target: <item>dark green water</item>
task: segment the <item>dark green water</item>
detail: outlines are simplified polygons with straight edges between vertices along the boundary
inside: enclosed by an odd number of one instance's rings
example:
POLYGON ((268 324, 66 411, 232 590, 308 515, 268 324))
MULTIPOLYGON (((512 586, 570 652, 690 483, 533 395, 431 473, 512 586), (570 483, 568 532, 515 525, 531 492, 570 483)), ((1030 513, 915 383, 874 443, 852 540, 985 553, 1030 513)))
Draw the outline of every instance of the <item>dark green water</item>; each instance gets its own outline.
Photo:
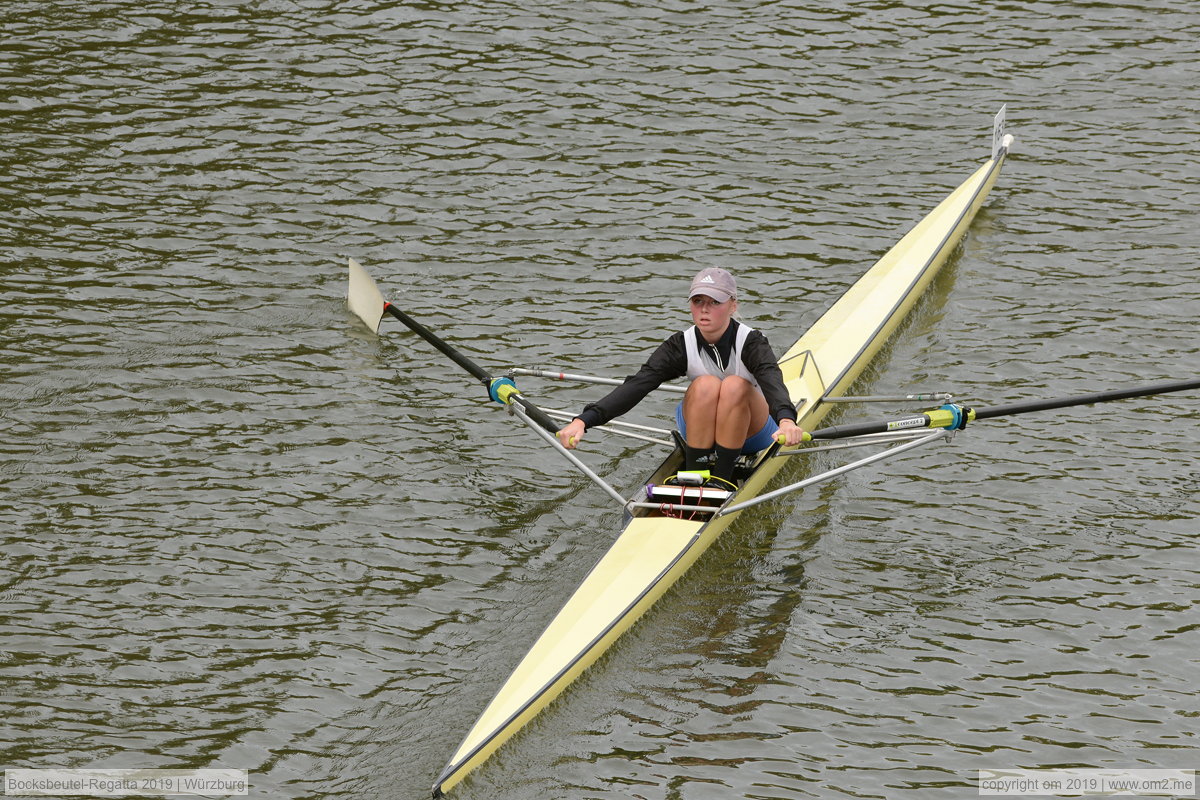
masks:
MULTIPOLYGON (((873 260, 988 155, 990 116, 1007 102, 1015 151, 962 250, 860 388, 876 394, 944 388, 979 406, 1195 374, 1200 360, 1200 61, 1200 9, 1190 2, 969 4, 755 3, 7 2, 0 8, 0 275, 0 767, 223 767, 249 770, 256 798, 421 798, 485 702, 618 530, 621 512, 422 343, 391 325, 375 339, 344 310, 344 257, 359 258, 397 302, 489 366, 543 364, 620 377, 686 318, 680 287, 701 266, 722 265, 742 276, 744 317, 783 350, 873 260)), ((1184 395, 976 425, 953 443, 747 514, 680 585, 557 704, 455 793, 462 798, 974 798, 976 769, 1000 767, 1195 768, 1199 751, 1200 397, 1184 395)), ((632 490, 660 453, 593 436, 585 457, 623 490, 632 490)), ((577 408, 599 390, 523 383, 550 407, 577 408)), ((671 403, 648 401, 631 420, 664 419, 671 403)))

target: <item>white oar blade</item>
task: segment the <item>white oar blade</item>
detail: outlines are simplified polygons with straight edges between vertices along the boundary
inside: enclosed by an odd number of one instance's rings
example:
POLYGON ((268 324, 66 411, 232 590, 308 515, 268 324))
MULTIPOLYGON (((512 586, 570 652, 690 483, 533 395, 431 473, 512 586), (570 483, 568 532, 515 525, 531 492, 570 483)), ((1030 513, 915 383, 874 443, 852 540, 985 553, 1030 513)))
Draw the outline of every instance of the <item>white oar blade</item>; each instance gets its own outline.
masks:
POLYGON ((378 329, 385 310, 385 301, 375 282, 363 267, 351 257, 348 261, 349 280, 347 300, 350 308, 374 333, 378 333, 378 329))

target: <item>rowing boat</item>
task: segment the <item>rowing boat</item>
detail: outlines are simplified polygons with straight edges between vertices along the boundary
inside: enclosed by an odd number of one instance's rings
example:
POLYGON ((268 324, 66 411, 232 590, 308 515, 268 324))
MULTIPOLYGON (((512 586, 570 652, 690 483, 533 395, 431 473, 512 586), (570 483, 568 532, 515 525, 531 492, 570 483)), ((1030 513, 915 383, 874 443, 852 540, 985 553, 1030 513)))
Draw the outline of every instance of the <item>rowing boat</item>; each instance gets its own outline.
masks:
MULTIPOLYGON (((785 382, 798 409, 806 443, 844 440, 816 447, 782 448, 777 444, 742 465, 735 492, 671 483, 683 461, 677 443, 646 437, 644 431, 671 434, 664 430, 612 421, 597 429, 662 443, 674 450, 645 485, 649 502, 625 498, 555 439, 556 417, 570 419, 570 413, 543 411, 520 393, 513 379, 517 374, 611 384, 617 380, 545 370, 515 369, 496 379, 461 352, 385 299, 360 264, 349 259, 349 308, 375 332, 384 314, 391 314, 485 385, 491 399, 503 404, 627 510, 624 531, 530 650, 469 732, 434 786, 435 799, 451 789, 537 714, 602 653, 683 574, 742 510, 942 439, 949 440, 974 421, 1200 389, 1200 376, 1066 397, 1034 399, 979 409, 957 405, 947 393, 849 398, 844 394, 912 308, 959 242, 995 181, 1010 148, 1002 108, 994 124, 991 157, 862 276, 780 360, 785 382), (776 490, 762 491, 787 456, 811 454, 833 449, 882 445, 886 449, 776 490), (941 407, 914 416, 813 428, 837 402, 893 402, 945 402, 941 407)), ((680 386, 663 386, 663 390, 684 391, 680 386)))
MULTIPOLYGON (((627 512, 624 530, 534 644, 469 731, 432 788, 435 797, 441 797, 544 709, 673 585, 744 509, 779 492, 763 493, 793 450, 773 445, 742 467, 736 492, 716 492, 702 488, 630 501, 602 480, 552 437, 556 424, 518 392, 510 378, 493 378, 448 344, 383 299, 364 269, 350 260, 350 306, 375 330, 384 311, 395 316, 489 387, 491 397, 510 406, 521 419, 620 502, 627 512)), ((809 431, 831 410, 906 317, 957 246, 997 178, 1013 138, 1005 133, 1003 108, 993 123, 991 157, 944 199, 840 297, 779 360, 785 384, 798 411, 798 425, 809 431)), ((663 487, 681 467, 682 453, 677 447, 645 482, 647 487, 663 487)))
MULTIPOLYGON (((433 787, 435 798, 452 788, 551 702, 643 614, 689 568, 738 515, 694 510, 687 515, 648 501, 634 508, 625 528, 525 656, 468 733, 433 787)), ((923 219, 838 299, 832 307, 779 359, 785 383, 798 410, 798 425, 811 431, 832 407, 822 400, 843 395, 913 307, 958 244, 998 176, 1012 138, 1003 132, 1002 113, 993 128, 993 155, 923 219)), ((737 492, 724 499, 722 512, 760 494, 784 463, 775 445, 762 454, 737 492)), ((681 453, 675 450, 647 481, 649 485, 663 485, 680 467, 681 453)))

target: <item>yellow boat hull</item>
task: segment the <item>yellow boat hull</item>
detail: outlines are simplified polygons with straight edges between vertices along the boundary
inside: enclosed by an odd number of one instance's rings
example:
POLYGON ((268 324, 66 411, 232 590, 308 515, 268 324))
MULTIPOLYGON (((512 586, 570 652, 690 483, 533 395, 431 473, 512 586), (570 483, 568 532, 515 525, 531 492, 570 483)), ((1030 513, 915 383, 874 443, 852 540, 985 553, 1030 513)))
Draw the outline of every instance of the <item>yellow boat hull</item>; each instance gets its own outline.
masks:
MULTIPOLYGON (((520 663, 470 731, 433 788, 435 798, 452 788, 558 696, 679 579, 739 514, 735 513, 700 522, 644 513, 633 518, 520 663)), ((945 199, 866 273, 780 358, 780 367, 804 429, 812 430, 832 407, 821 398, 841 396, 905 318, 958 243, 996 180, 1008 149, 1004 147, 945 199)), ((766 457, 729 502, 735 503, 758 496, 785 460, 766 457)), ((678 466, 669 458, 650 481, 659 481, 678 466)))

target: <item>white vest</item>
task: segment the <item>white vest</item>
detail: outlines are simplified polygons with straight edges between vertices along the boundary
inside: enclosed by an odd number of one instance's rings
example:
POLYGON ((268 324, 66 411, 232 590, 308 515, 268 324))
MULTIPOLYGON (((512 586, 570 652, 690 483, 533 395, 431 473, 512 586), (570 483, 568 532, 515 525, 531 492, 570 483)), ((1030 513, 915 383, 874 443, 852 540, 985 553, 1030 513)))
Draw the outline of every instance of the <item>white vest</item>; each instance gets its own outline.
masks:
POLYGON ((684 332, 684 336, 687 359, 687 376, 690 382, 703 375, 710 375, 721 378, 737 376, 747 380, 757 389, 759 385, 754 375, 746 368, 741 357, 744 344, 748 336, 754 329, 739 323, 735 336, 735 340, 731 350, 729 363, 722 370, 708 348, 701 349, 698 345, 695 325, 684 332))

